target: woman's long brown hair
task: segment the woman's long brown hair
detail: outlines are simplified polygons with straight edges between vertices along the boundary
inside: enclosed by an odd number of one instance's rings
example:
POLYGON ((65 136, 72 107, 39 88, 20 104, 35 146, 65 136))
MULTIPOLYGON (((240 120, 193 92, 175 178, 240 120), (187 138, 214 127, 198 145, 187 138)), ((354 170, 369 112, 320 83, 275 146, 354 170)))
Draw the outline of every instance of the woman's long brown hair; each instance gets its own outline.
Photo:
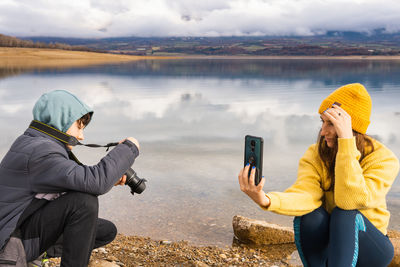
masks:
MULTIPOLYGON (((323 136, 321 136, 321 130, 318 139, 318 152, 320 157, 328 171, 329 178, 331 178, 331 185, 328 191, 332 190, 334 188, 335 178, 335 167, 336 155, 338 150, 338 146, 337 139, 336 140, 333 148, 328 147, 323 136)), ((355 136, 357 149, 360 151, 361 155, 359 162, 361 162, 364 158, 366 156, 374 150, 374 146, 371 137, 365 134, 362 134, 353 130, 353 135, 355 136), (367 146, 371 148, 366 151, 367 146)))

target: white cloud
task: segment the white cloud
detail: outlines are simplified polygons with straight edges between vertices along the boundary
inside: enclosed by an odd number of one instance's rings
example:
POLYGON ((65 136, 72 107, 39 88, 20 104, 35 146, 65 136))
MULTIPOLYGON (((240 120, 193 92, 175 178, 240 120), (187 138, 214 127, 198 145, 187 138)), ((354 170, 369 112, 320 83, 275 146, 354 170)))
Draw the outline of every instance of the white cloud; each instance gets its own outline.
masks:
POLYGON ((140 1, 118 0, 114 1, 100 0, 69 0, 50 1, 7 0, 0 3, 0 33, 16 36, 38 36, 101 37, 130 36, 219 36, 242 35, 308 35, 333 30, 370 32, 380 27, 388 32, 397 32, 400 28, 400 2, 395 0, 388 0, 383 3, 377 0, 359 0, 355 1, 333 0, 215 0, 156 0, 140 1))
POLYGON ((24 110, 25 106, 21 104, 16 105, 10 104, 11 105, 3 104, 0 108, 1 111, 8 114, 14 114, 22 110, 24 110))

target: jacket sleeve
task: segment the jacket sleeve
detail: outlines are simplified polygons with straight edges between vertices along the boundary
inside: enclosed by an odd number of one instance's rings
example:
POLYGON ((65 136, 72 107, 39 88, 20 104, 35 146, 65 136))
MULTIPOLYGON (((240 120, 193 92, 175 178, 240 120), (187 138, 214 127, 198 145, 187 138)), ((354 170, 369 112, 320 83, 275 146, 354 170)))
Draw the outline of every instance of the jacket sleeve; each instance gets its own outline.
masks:
POLYGON ((61 147, 56 149, 52 146, 43 145, 39 148, 40 152, 33 153, 29 165, 30 179, 31 188, 33 192, 41 193, 45 192, 48 193, 61 192, 70 190, 84 192, 96 195, 102 195, 109 191, 113 186, 123 175, 126 171, 133 163, 139 152, 136 146, 132 143, 126 144, 125 142, 118 145, 113 149, 97 164, 93 166, 79 165, 74 161, 69 159, 65 150, 61 147))
POLYGON ((382 205, 385 200, 385 197, 397 175, 399 168, 399 162, 395 155, 388 149, 382 145, 375 151, 366 156, 363 160, 361 164, 359 163, 360 153, 357 149, 356 145, 355 138, 344 139, 338 138, 338 152, 336 157, 335 172, 335 202, 338 207, 347 210, 358 209, 375 208, 382 205))
POLYGON ((298 177, 294 184, 283 192, 270 192, 266 194, 271 199, 271 204, 266 210, 272 211, 281 214, 285 215, 300 216, 309 213, 322 205, 323 191, 321 187, 321 176, 318 171, 319 168, 315 153, 317 153, 315 149, 315 145, 312 145, 306 152, 299 162, 298 177))

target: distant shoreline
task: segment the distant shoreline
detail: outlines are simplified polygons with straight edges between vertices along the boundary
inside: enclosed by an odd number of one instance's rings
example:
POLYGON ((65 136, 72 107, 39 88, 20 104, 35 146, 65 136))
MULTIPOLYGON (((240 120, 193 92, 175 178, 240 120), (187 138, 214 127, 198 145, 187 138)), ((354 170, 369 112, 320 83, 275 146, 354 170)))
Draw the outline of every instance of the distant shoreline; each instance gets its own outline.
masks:
POLYGON ((184 55, 180 56, 176 56, 177 58, 194 59, 252 59, 259 59, 282 60, 280 59, 287 60, 400 60, 400 56, 253 56, 245 55, 241 56, 237 55, 225 55, 221 56, 209 55, 184 55))
POLYGON ((400 56, 251 56, 245 55, 241 56, 235 55, 225 55, 221 56, 211 55, 182 55, 144 56, 126 55, 103 53, 75 51, 51 49, 29 48, 20 48, 0 47, 0 68, 16 68, 21 69, 44 68, 55 68, 74 67, 117 63, 141 60, 154 60, 177 59, 201 59, 256 60, 396 60, 400 60, 400 56))
POLYGON ((64 50, 52 49, 28 48, 0 47, 0 68, 16 68, 21 69, 44 68, 48 68, 52 67, 56 68, 71 67, 75 67, 93 65, 108 64, 142 60, 157 59, 164 59, 168 57, 132 56, 134 55, 122 55, 103 53, 64 50))

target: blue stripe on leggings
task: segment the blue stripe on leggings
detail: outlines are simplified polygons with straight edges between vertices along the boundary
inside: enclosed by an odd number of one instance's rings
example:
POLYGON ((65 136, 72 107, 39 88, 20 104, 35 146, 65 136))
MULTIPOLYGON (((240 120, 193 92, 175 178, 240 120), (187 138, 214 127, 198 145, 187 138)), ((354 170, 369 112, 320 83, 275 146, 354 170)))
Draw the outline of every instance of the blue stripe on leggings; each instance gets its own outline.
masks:
POLYGON ((306 261, 305 258, 305 257, 301 248, 300 233, 300 227, 301 217, 295 217, 294 222, 294 227, 295 243, 300 257, 304 267, 306 267, 308 266, 306 261))
POLYGON ((364 221, 362 215, 358 213, 355 218, 355 247, 352 264, 352 267, 355 267, 357 263, 358 259, 358 254, 359 248, 358 237, 359 231, 361 231, 365 232, 366 230, 366 226, 364 221))

